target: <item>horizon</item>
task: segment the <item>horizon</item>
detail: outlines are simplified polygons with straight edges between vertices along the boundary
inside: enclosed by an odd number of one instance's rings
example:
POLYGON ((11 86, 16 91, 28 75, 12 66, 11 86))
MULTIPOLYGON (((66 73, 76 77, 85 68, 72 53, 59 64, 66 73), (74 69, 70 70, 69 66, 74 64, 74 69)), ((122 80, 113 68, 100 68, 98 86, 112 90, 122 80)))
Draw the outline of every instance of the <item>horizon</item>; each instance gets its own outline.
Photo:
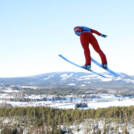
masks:
MULTIPOLYGON (((4 77, 0 77, 0 79, 4 79, 8 78, 6 79, 11 78, 19 78, 32 77, 42 75, 54 73, 83 73, 91 75, 96 75, 96 77, 100 77, 101 79, 101 76, 98 75, 91 72, 89 72, 85 70, 83 71, 62 71, 52 72, 48 72, 39 74, 24 76, 16 76, 4 77)), ((112 79, 116 78, 115 79, 119 77, 122 77, 120 76, 123 75, 125 75, 129 77, 130 76, 130 77, 133 76, 134 76, 134 75, 128 75, 128 74, 121 72, 117 72, 115 73, 122 74, 116 77, 114 76, 113 76, 108 72, 106 71, 104 71, 100 73, 105 74, 110 76, 112 77, 105 77, 107 78, 102 77, 103 79, 109 79, 114 78, 112 79)))

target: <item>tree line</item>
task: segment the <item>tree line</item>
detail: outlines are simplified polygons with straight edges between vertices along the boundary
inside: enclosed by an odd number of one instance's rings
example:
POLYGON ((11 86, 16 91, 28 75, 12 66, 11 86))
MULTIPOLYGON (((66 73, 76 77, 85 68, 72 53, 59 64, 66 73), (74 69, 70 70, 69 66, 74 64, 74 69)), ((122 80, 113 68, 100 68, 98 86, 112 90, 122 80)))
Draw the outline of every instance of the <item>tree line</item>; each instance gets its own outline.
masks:
MULTIPOLYGON (((18 126, 23 124, 30 129, 30 128, 34 128, 29 131, 36 131, 39 129, 43 131, 46 131, 46 133, 55 133, 53 134, 63 133, 60 126, 64 124, 67 125, 67 126, 72 124, 77 121, 77 122, 81 122, 85 119, 97 119, 101 118, 105 119, 109 118, 116 119, 120 122, 133 121, 134 117, 134 106, 129 106, 131 107, 117 107, 101 108, 94 110, 96 109, 85 109, 87 110, 81 109, 82 110, 76 109, 56 109, 48 107, 16 107, 4 108, 0 108, 0 117, 3 118, 7 118, 11 119, 14 118, 20 122, 15 125, 14 126, 14 132, 18 126)), ((0 127, 2 128, 2 124, 0 127)))

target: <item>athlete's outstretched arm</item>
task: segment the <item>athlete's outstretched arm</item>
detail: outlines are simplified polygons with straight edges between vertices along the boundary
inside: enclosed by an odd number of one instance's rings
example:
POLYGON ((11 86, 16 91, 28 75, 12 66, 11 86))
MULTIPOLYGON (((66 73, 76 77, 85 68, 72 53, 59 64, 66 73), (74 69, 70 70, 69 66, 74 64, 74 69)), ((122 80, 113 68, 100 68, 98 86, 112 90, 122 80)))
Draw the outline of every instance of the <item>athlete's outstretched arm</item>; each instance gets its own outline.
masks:
POLYGON ((98 35, 98 36, 105 37, 106 39, 107 35, 102 34, 95 30, 91 29, 90 29, 92 33, 94 33, 98 35))
POLYGON ((91 29, 90 28, 92 34, 93 33, 94 33, 100 36, 100 33, 98 31, 91 29))

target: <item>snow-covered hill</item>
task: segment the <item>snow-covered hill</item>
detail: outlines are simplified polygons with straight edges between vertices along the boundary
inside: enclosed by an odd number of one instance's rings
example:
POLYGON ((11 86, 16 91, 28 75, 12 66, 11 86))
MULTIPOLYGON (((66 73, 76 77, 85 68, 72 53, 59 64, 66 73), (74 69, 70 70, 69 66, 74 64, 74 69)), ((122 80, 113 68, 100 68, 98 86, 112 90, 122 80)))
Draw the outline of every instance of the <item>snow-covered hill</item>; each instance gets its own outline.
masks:
POLYGON ((13 85, 30 86, 35 86, 60 87, 73 87, 77 88, 84 87, 82 88, 95 87, 100 87, 113 88, 130 87, 134 87, 134 76, 129 76, 126 74, 122 73, 121 72, 119 77, 113 77, 107 73, 103 73, 103 75, 107 76, 109 78, 104 78, 100 76, 95 75, 91 73, 79 72, 51 72, 53 73, 48 73, 32 76, 27 77, 11 78, 0 78, 0 84, 9 85, 13 85))

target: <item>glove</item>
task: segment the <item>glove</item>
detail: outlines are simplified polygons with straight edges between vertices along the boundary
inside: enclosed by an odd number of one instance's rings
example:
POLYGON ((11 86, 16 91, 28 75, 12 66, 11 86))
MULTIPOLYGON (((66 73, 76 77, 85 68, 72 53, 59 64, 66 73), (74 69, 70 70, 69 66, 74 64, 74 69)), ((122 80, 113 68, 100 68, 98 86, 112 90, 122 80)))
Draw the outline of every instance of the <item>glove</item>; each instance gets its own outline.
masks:
POLYGON ((100 36, 106 38, 107 36, 108 35, 100 34, 100 36))

